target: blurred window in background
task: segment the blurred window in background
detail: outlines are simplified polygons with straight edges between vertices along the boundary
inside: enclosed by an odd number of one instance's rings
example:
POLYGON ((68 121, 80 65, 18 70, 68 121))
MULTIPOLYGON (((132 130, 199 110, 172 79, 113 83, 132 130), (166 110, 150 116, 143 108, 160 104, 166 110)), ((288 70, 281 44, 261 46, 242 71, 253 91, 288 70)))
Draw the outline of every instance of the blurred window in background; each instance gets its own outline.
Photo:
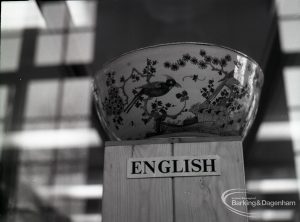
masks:
POLYGON ((299 52, 300 50, 300 1, 298 0, 276 0, 279 23, 279 27, 281 42, 282 49, 284 53, 299 52))
POLYGON ((0 152, 1 162, 10 172, 5 181, 15 215, 8 215, 8 221, 13 222, 37 220, 38 221, 73 221, 77 222, 90 221, 101 221, 102 173, 103 157, 102 140, 93 123, 91 93, 91 75, 89 65, 94 61, 95 35, 97 12, 97 1, 93 0, 65 1, 1 1, 1 48, 0 71, 0 152), (90 157, 95 155, 96 159, 90 157))
MULTIPOLYGON (((283 64, 279 67, 282 68, 279 79, 279 87, 275 87, 272 96, 276 101, 272 102, 277 105, 278 109, 282 109, 282 112, 277 111, 278 116, 271 121, 263 121, 260 126, 257 137, 261 144, 266 143, 273 144, 265 147, 266 153, 261 148, 260 157, 267 153, 272 154, 266 159, 278 164, 272 170, 263 165, 260 170, 268 172, 268 178, 264 178, 255 180, 248 180, 247 184, 249 190, 272 200, 279 197, 295 200, 298 206, 300 189, 299 181, 300 175, 300 95, 299 85, 300 81, 300 0, 276 0, 278 23, 281 51, 282 51, 280 64, 283 64), (286 113, 283 112, 282 106, 286 106, 286 113), (293 175, 294 170, 296 175, 293 175)), ((286 209, 275 209, 264 212, 261 216, 262 221, 299 221, 300 216, 299 209, 288 208, 286 209)))
POLYGON ((19 33, 9 37, 7 36, 1 32, 1 45, 0 66, 0 72, 12 72, 18 70, 19 66, 21 49, 22 43, 22 39, 19 33))
POLYGON ((281 43, 282 50, 285 56, 291 58, 292 63, 285 66, 283 70, 283 74, 287 104, 289 112, 289 128, 291 135, 295 157, 297 177, 300 178, 300 134, 300 91, 299 87, 300 79, 300 61, 299 63, 300 53, 300 0, 291 0, 287 1, 281 0, 276 0, 278 12, 279 24, 280 35, 281 43))
POLYGON ((84 1, 49 1, 42 4, 41 9, 46 24, 46 28, 40 30, 35 55, 35 63, 37 66, 66 64, 86 64, 93 61, 94 47, 94 31, 96 23, 96 14, 97 6, 96 1, 84 1))

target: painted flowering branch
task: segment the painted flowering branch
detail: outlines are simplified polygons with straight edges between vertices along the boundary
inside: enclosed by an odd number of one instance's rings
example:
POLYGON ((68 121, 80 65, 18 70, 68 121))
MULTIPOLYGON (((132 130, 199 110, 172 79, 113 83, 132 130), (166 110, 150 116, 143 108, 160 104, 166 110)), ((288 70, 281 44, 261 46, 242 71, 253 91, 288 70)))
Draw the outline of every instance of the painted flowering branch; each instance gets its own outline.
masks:
POLYGON ((155 67, 154 66, 158 63, 156 62, 158 61, 154 60, 147 59, 147 63, 144 69, 143 68, 143 73, 136 69, 137 68, 132 68, 132 70, 129 76, 126 78, 123 76, 120 78, 121 86, 114 86, 117 88, 121 90, 125 98, 124 99, 124 105, 127 105, 129 101, 129 97, 127 93, 126 92, 125 88, 128 81, 131 80, 134 82, 136 82, 140 80, 140 76, 142 78, 146 78, 146 82, 147 80, 148 84, 156 71, 155 67))
POLYGON ((110 71, 106 73, 106 85, 108 88, 108 96, 104 98, 103 106, 108 116, 112 116, 112 120, 115 127, 118 131, 120 125, 124 125, 124 120, 122 116, 122 112, 124 112, 124 109, 129 102, 129 96, 126 91, 126 86, 129 80, 133 82, 138 82, 142 78, 146 78, 146 80, 149 84, 151 78, 153 77, 156 71, 155 65, 158 64, 156 60, 147 59, 147 63, 142 72, 133 67, 130 75, 126 78, 122 75, 120 79, 120 84, 116 84, 115 71, 110 71))
POLYGON ((133 71, 133 69, 131 75, 127 78, 126 79, 123 75, 120 79, 120 82, 122 82, 122 85, 119 87, 117 87, 121 89, 123 94, 125 98, 124 101, 124 105, 127 105, 129 100, 129 96, 127 94, 125 90, 126 83, 131 79, 133 74, 132 75, 133 71))
POLYGON ((182 79, 183 82, 186 78, 191 78, 192 80, 196 82, 197 81, 203 81, 207 78, 205 77, 202 79, 199 78, 197 74, 193 74, 195 75, 184 76, 182 79))
POLYGON ((118 87, 122 90, 122 94, 123 93, 125 98, 124 103, 124 105, 127 105, 129 100, 129 97, 126 92, 125 87, 127 82, 131 79, 136 80, 134 81, 139 81, 139 77, 137 76, 140 76, 144 78, 147 78, 148 76, 143 74, 136 69, 137 68, 132 68, 131 75, 126 78, 125 79, 123 75, 120 80, 122 82, 122 86, 118 87), (138 75, 135 75, 136 74, 138 75))
MULTIPOLYGON (((232 61, 232 59, 230 55, 226 55, 224 58, 220 58, 214 57, 207 55, 205 50, 200 50, 200 53, 199 53, 202 58, 200 59, 191 55, 187 53, 185 54, 179 59, 175 62, 165 62, 164 65, 166 68, 170 68, 172 71, 176 71, 185 66, 187 62, 189 62, 194 65, 196 65, 201 69, 205 69, 209 66, 210 67, 212 71, 216 71, 220 75, 225 75, 224 79, 229 78, 232 71, 226 71, 224 68, 227 66, 228 62, 232 61)), ((192 78, 195 82, 198 80, 202 81, 205 79, 200 79, 195 75, 191 75, 183 77, 183 81, 186 78, 192 78)), ((238 64, 238 62, 234 61, 234 64, 238 64)))
MULTIPOLYGON (((224 77, 217 82, 221 82, 215 90, 211 85, 209 90, 204 87, 202 94, 205 98, 205 101, 201 103, 197 103, 191 106, 190 111, 196 115, 201 110, 209 110, 213 101, 219 94, 225 86, 229 88, 230 92, 232 90, 233 86, 242 87, 239 82, 239 81, 234 78, 234 70, 226 71, 225 68, 232 59, 229 54, 221 58, 214 57, 207 55, 206 50, 200 50, 199 54, 203 58, 192 57, 189 53, 185 54, 179 59, 174 63, 169 62, 165 62, 164 64, 166 68, 170 68, 171 70, 176 71, 181 67, 185 66, 187 62, 196 65, 201 69, 205 69, 210 67, 212 71, 216 71, 220 75, 224 75, 224 77)), ((183 80, 187 78, 191 78, 195 82, 199 80, 203 81, 205 79, 199 79, 197 74, 183 77, 183 80)), ((233 61, 234 65, 241 65, 239 62, 233 61)))
POLYGON ((188 111, 187 110, 186 108, 187 102, 186 102, 189 98, 187 92, 184 90, 183 92, 179 93, 176 94, 176 98, 180 100, 180 102, 183 102, 183 105, 181 109, 175 114, 168 114, 168 109, 176 106, 169 103, 164 104, 162 101, 155 99, 155 101, 151 103, 152 110, 150 111, 149 112, 148 107, 149 101, 153 99, 154 98, 149 98, 143 99, 143 106, 140 107, 143 109, 142 119, 146 125, 151 119, 153 119, 159 123, 163 121, 167 118, 175 119, 184 112, 188 111))

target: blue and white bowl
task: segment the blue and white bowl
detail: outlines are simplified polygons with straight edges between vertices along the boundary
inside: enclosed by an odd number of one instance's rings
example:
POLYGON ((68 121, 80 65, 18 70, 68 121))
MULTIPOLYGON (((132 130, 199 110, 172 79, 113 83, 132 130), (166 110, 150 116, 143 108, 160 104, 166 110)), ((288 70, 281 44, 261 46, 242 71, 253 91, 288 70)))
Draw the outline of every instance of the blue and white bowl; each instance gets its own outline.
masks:
POLYGON ((112 139, 122 140, 141 139, 152 137, 177 137, 196 136, 200 137, 217 136, 245 136, 255 117, 257 110, 259 98, 263 82, 263 72, 256 62, 244 54, 226 47, 201 43, 173 43, 153 46, 133 51, 120 56, 104 66, 95 76, 94 83, 94 96, 101 122, 112 139))

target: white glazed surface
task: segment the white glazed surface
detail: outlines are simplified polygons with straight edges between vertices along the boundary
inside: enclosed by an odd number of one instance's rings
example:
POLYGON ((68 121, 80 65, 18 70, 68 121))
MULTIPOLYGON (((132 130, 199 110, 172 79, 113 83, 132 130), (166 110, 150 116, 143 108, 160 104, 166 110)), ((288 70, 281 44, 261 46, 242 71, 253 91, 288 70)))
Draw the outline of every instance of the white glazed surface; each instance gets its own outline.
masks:
POLYGON ((101 122, 112 139, 126 140, 133 139, 142 139, 166 135, 185 136, 245 136, 254 119, 257 109, 259 97, 263 81, 263 74, 259 66, 254 61, 243 54, 223 47, 206 44, 188 43, 179 43, 154 46, 134 51, 126 54, 114 60, 108 64, 96 74, 94 84, 94 95, 101 122))

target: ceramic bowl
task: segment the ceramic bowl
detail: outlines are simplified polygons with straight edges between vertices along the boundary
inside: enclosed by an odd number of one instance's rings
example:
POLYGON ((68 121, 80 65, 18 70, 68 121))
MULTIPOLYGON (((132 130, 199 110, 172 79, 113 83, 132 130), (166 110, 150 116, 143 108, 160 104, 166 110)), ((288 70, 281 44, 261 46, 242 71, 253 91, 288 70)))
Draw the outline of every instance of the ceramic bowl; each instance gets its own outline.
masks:
POLYGON ((257 110, 259 98, 263 81, 263 72, 256 62, 244 54, 226 47, 209 44, 197 43, 174 43, 148 47, 127 53, 106 64, 95 76, 94 85, 94 95, 100 120, 102 124, 112 139, 122 140, 141 139, 152 137, 185 137, 197 136, 201 137, 218 136, 245 136, 255 117, 257 110))

